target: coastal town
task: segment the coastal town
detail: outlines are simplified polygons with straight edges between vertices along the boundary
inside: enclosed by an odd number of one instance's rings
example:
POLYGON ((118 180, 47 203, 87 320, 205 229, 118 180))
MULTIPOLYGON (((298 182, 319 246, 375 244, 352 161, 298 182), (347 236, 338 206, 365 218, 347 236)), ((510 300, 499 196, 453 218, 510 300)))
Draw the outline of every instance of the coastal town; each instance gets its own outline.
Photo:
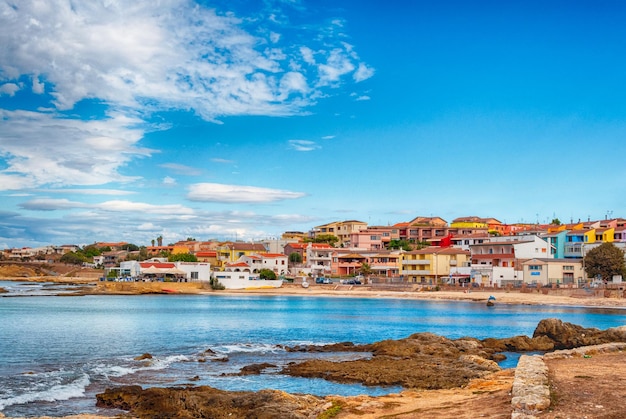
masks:
POLYGON ((376 284, 400 290, 418 286, 432 288, 443 286, 475 288, 481 287, 554 288, 590 289, 600 287, 623 291, 620 276, 589 275, 585 267, 586 256, 605 243, 624 251, 626 247, 626 219, 620 218, 581 221, 564 224, 555 218, 550 224, 505 224, 496 219, 473 216, 457 218, 449 222, 439 217, 419 217, 389 226, 372 226, 357 220, 338 221, 313 227, 309 232, 284 232, 281 238, 256 241, 187 240, 163 245, 163 236, 155 238, 147 247, 125 242, 95 242, 86 246, 72 245, 48 246, 40 248, 5 249, 2 253, 3 262, 64 262, 98 270, 100 278, 115 281, 145 281, 202 282, 219 281, 224 288, 279 287, 285 281, 303 284, 376 284))

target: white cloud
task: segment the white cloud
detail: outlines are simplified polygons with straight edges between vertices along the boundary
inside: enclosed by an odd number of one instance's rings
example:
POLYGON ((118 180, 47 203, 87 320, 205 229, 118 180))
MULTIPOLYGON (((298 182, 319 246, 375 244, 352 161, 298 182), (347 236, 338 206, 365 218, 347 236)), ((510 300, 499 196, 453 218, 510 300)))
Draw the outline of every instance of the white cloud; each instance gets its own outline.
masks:
POLYGON ((172 186, 177 184, 176 180, 173 178, 169 176, 167 176, 163 178, 162 183, 167 186, 172 186))
POLYGON ((360 82, 370 78, 374 75, 375 71, 373 68, 369 67, 364 63, 359 63, 357 70, 355 72, 353 77, 356 82, 360 82))
POLYGON ((114 181, 126 182, 135 178, 119 174, 118 169, 137 156, 149 156, 152 151, 137 147, 137 143, 143 135, 144 131, 136 127, 142 121, 119 114, 112 114, 102 120, 83 120, 62 118, 59 114, 22 111, 9 111, 0 109, 0 118, 3 122, 3 128, 0 134, 0 155, 4 156, 7 167, 0 172, 0 190, 4 190, 39 187, 45 185, 63 186, 68 185, 99 185, 114 181))
POLYGON ((183 175, 192 176, 199 176, 202 172, 201 170, 196 168, 176 163, 165 163, 158 166, 170 170, 175 173, 183 175))
MULTIPOLYGON (((154 112, 176 110, 191 111, 208 121, 218 122, 219 117, 234 115, 265 115, 278 116, 302 114, 331 88, 350 82, 350 74, 357 82, 373 72, 358 59, 353 47, 342 42, 343 36, 333 31, 344 24, 339 20, 333 20, 331 31, 314 23, 303 26, 300 45, 285 36, 290 18, 277 10, 274 20, 224 13, 190 0, 137 1, 130 3, 116 0, 77 2, 54 0, 42 2, 0 0, 0 72, 2 79, 0 95, 12 96, 22 88, 50 102, 34 110, 0 110, 0 161, 5 163, 0 171, 0 191, 26 188, 101 185, 113 182, 130 182, 138 178, 121 173, 137 157, 150 157, 156 150, 144 150, 137 144, 148 131, 167 128, 146 123, 154 112), (75 105, 82 101, 94 101, 101 105, 107 115, 75 115, 75 105), (259 27, 248 30, 251 21, 258 22, 259 27)), ((197 175, 200 171, 174 164, 165 167, 178 174, 197 175)), ((290 3, 289 12, 303 12, 302 8, 290 3)))
POLYGON ((77 209, 83 209, 108 212, 146 214, 177 215, 193 215, 194 211, 190 208, 177 204, 161 205, 157 205, 146 203, 121 200, 115 200, 98 203, 88 203, 73 201, 66 199, 37 198, 23 203, 20 206, 25 209, 36 211, 47 211, 77 209))
POLYGON ((235 161, 221 158, 213 158, 212 157, 211 162, 223 164, 230 164, 235 163, 233 162, 235 161))
POLYGON ((52 193, 67 194, 72 194, 95 195, 115 195, 115 196, 136 194, 132 191, 113 189, 44 189, 42 190, 38 190, 38 192, 52 193))
POLYGON ((326 135, 328 136, 323 136, 322 139, 327 140, 333 139, 337 136, 333 135, 326 135))
POLYGON ((325 85, 338 82, 342 76, 351 72, 355 69, 354 64, 344 49, 335 48, 330 53, 325 64, 319 65, 320 79, 320 85, 325 85))
POLYGON ((306 152, 315 150, 321 148, 321 146, 316 143, 312 141, 306 140, 289 140, 288 142, 290 148, 295 150, 297 151, 301 151, 306 152))
POLYGON ((366 101, 371 100, 370 96, 364 95, 363 95, 356 97, 355 101, 366 101))
POLYGON ((20 88, 17 84, 13 83, 6 83, 1 85, 0 86, 0 96, 4 95, 13 96, 14 96, 16 92, 20 90, 20 88))
POLYGON ((190 185, 187 198, 193 201, 222 202, 225 203, 266 203, 290 199, 296 199, 305 196, 304 193, 250 186, 246 186, 210 183, 199 183, 190 185))

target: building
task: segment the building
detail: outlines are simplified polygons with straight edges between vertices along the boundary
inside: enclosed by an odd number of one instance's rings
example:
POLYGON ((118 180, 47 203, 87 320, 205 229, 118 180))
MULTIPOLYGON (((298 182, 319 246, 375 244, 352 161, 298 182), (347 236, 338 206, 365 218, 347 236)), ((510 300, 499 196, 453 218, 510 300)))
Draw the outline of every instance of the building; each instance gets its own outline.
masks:
POLYGON ((546 259, 536 258, 521 261, 523 283, 530 285, 535 285, 539 287, 555 285, 556 286, 580 286, 584 285, 585 277, 582 260, 560 258, 558 259, 548 258, 546 259))
POLYGON ((311 238, 317 238, 323 235, 332 235, 338 238, 337 247, 350 247, 351 245, 350 241, 352 233, 354 233, 367 228, 367 223, 354 220, 348 220, 346 221, 342 221, 334 222, 315 227, 311 230, 310 235, 311 238))
POLYGON ((433 246, 422 249, 401 253, 401 269, 400 274, 404 277, 407 282, 416 283, 429 284, 469 282, 470 276, 470 253, 462 249, 451 247, 438 247, 433 246))

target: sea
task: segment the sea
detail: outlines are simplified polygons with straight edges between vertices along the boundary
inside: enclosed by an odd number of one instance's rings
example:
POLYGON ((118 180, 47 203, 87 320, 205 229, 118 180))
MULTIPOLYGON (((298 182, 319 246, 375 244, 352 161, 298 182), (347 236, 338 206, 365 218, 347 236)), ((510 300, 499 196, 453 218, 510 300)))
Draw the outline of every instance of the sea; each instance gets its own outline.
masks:
MULTIPOLYGON (((471 337, 480 338, 531 335, 541 319, 556 318, 586 327, 606 328, 626 325, 626 310, 576 307, 515 305, 497 304, 493 308, 481 303, 453 301, 432 301, 386 298, 360 298, 262 295, 196 295, 66 296, 73 286, 55 284, 0 281, 0 286, 10 292, 0 295, 0 412, 7 416, 63 416, 80 413, 111 415, 119 413, 95 407, 95 395, 110 387, 133 384, 145 387, 193 385, 206 385, 225 390, 245 390, 276 389, 288 392, 321 395, 378 395, 400 392, 399 387, 370 387, 335 383, 319 379, 292 378, 279 373, 286 363, 301 361, 311 357, 325 357, 337 361, 369 356, 362 353, 331 354, 288 352, 284 347, 308 344, 326 344, 349 341, 359 344, 407 337, 413 333, 430 332, 450 338, 471 337), (276 365, 255 376, 234 376, 242 367, 253 363, 267 363, 276 365), (144 354, 151 354, 151 359, 136 359, 144 354)), ((515 367, 518 354, 507 354, 508 358, 500 365, 504 368, 515 367)))

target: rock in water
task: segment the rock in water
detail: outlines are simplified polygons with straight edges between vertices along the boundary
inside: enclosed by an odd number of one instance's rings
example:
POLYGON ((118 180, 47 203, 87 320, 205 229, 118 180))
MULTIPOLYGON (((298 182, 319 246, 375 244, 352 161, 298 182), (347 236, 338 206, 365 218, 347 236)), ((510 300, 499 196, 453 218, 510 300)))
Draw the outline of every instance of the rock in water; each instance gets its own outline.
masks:
POLYGON ((97 406, 102 407, 126 410, 134 417, 139 417, 143 419, 182 418, 214 418, 218 419, 247 418, 269 419, 274 418, 301 419, 315 417, 324 410, 325 400, 318 397, 307 395, 292 395, 284 392, 272 390, 264 390, 257 392, 232 392, 224 391, 205 386, 185 388, 151 388, 143 390, 140 386, 126 386, 112 389, 108 389, 103 393, 97 395, 97 406))

